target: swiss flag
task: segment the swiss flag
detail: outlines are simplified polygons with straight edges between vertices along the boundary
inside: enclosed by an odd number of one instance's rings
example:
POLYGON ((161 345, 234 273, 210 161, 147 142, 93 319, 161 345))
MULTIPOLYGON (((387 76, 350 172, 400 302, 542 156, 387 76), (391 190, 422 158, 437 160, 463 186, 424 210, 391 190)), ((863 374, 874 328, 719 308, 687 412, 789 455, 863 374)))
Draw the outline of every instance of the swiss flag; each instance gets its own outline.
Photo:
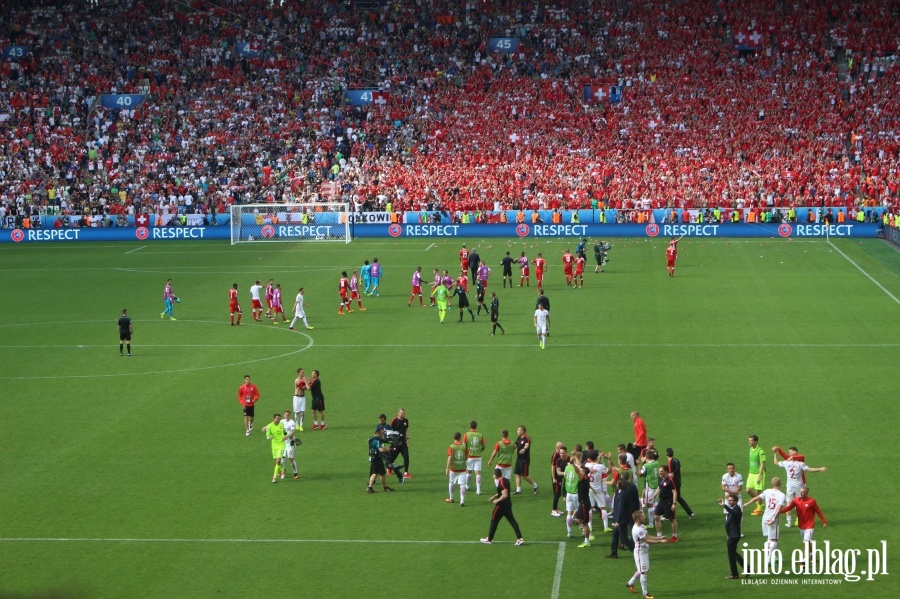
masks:
POLYGON ((258 39, 255 39, 249 43, 249 49, 253 52, 260 52, 262 49, 262 40, 258 39))
POLYGON ((390 94, 386 91, 373 91, 372 94, 372 103, 379 105, 386 105, 390 94))
POLYGON ((140 214, 135 218, 137 227, 145 227, 149 226, 149 217, 145 214, 140 214))
POLYGON ((521 139, 519 135, 515 133, 513 133, 509 135, 509 139, 511 143, 515 144, 516 143, 521 139))

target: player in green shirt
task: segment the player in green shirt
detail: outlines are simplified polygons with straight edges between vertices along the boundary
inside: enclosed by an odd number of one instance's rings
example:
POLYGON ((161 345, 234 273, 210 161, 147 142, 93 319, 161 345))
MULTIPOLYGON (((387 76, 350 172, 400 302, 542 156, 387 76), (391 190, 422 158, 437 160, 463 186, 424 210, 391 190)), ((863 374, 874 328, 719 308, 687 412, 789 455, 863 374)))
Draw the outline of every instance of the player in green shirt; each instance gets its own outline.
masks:
MULTIPOLYGON (((658 459, 658 454, 654 449, 650 449, 640 458, 643 463, 639 474, 644 478, 643 501, 643 505, 647 508, 649 516, 648 520, 652 521, 659 492, 659 475, 658 471, 660 466, 658 459)), ((651 530, 654 524, 651 524, 646 527, 651 530)))
POLYGON ((448 297, 447 288, 443 285, 438 285, 430 294, 435 298, 438 308, 440 322, 443 324, 448 308, 448 297))
POLYGON ((578 505, 578 485, 581 477, 571 457, 569 462, 564 469, 563 480, 563 484, 565 492, 566 510, 566 519, 565 521, 567 533, 567 537, 572 538, 572 524, 578 505))
POLYGON ((511 478, 512 470, 512 466, 515 461, 516 450, 515 445, 509 438, 509 431, 505 429, 501 431, 501 440, 495 444, 494 449, 489 459, 489 466, 495 464, 502 472, 502 477, 507 479, 511 478))
MULTIPOLYGON (((757 435, 751 435, 749 438, 749 471, 746 487, 749 495, 753 498, 757 498, 765 488, 765 472, 766 458, 764 450, 759 445, 757 435)), ((762 515, 758 502, 757 506, 751 515, 762 515)))
POLYGON ((449 495, 445 502, 450 503, 454 503, 453 496, 453 486, 457 485, 459 488, 461 506, 465 505, 467 467, 466 454, 466 447, 462 442, 462 433, 456 432, 453 437, 453 442, 449 447, 447 453, 447 462, 445 471, 449 479, 449 495))
POLYGON ((282 463, 285 451, 285 444, 287 437, 285 433, 284 424, 281 420, 281 415, 277 413, 273 414, 274 421, 262 428, 266 436, 271 442, 272 455, 275 460, 275 467, 272 482, 276 483, 279 476, 283 479, 285 476, 285 469, 282 463))
POLYGON ((482 470, 482 456, 485 449, 484 435, 477 430, 477 421, 470 421, 470 430, 463 437, 463 443, 466 447, 467 463, 466 488, 468 489, 472 473, 475 472, 476 490, 476 494, 481 496, 482 470))

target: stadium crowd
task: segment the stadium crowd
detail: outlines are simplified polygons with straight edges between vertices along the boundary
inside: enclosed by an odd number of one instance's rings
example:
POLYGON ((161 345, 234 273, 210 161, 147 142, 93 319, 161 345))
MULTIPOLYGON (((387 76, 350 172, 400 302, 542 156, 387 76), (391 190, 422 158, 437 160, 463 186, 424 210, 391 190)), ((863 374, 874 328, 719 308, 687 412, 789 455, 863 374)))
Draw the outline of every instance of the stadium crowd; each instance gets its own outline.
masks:
POLYGON ((900 102, 897 98, 900 2, 811 1, 652 0, 635 4, 597 0, 559 0, 540 6, 521 0, 422 0, 406 2, 223 0, 7 0, 0 8, 0 47, 28 47, 24 56, 5 55, 0 75, 0 216, 48 214, 104 215, 225 212, 233 202, 348 200, 361 209, 474 211, 605 207, 620 209, 797 206, 887 207, 894 213, 900 205, 900 102), (136 109, 106 110, 97 106, 100 93, 148 93, 147 101, 136 109), (522 43, 517 54, 488 53, 488 36, 517 37, 522 43), (585 85, 605 90, 613 84, 623 90, 621 103, 584 98, 585 85), (345 102, 345 89, 381 89, 372 103, 356 107, 345 102), (755 47, 737 46, 744 36, 755 37, 755 47))

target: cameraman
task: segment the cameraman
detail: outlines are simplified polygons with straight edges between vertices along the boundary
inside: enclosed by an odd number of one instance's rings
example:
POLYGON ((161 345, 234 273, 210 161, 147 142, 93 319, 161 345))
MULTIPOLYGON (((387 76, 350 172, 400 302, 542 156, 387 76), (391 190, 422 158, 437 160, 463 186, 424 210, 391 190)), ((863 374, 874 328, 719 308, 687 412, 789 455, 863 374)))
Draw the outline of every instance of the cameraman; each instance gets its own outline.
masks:
POLYGON ((377 476, 381 477, 384 492, 391 492, 395 491, 391 487, 387 486, 385 478, 386 472, 384 457, 392 450, 388 447, 385 447, 383 441, 384 429, 376 429, 374 436, 369 439, 369 449, 370 475, 366 491, 368 494, 375 493, 373 486, 377 476))
POLYGON ((604 272, 603 268, 606 262, 606 256, 609 246, 600 239, 594 246, 594 255, 596 263, 594 273, 600 272, 604 272))

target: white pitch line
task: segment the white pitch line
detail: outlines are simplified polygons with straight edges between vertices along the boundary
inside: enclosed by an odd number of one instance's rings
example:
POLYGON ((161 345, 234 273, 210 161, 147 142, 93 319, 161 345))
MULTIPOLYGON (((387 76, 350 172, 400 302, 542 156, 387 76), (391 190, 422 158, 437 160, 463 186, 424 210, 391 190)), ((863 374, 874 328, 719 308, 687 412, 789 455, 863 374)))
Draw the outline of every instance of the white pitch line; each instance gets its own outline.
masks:
POLYGON ((564 560, 566 547, 566 543, 560 542, 558 545, 557 560, 554 574, 553 585, 551 595, 551 599, 558 599, 559 597, 561 580, 564 560))
POLYGON ((854 261, 837 247, 834 243, 829 240, 828 244, 832 246, 838 253, 848 261, 867 278, 892 299, 898 304, 900 304, 900 300, 877 281, 864 270, 854 261))
MULTIPOLYGON (((8 543, 21 542, 76 543, 179 543, 268 544, 399 544, 422 545, 478 545, 481 541, 427 540, 378 539, 194 539, 174 538, 170 539, 162 538, 45 538, 23 537, 12 537, 8 538, 0 538, 0 542, 8 543)), ((532 545, 549 545, 556 544, 560 545, 560 555, 564 553, 565 544, 554 541, 536 541, 525 543, 532 545)), ((557 576, 561 575, 561 561, 558 557, 557 576)))
POLYGON ((427 247, 424 251, 428 251, 432 248, 437 246, 435 245, 437 244, 433 243, 427 247))
MULTIPOLYGON (((233 347, 238 348, 297 348, 297 344, 218 344, 210 345, 188 344, 140 344, 139 348, 229 348, 233 347)), ((83 344, 77 345, 0 345, 0 349, 64 349, 69 348, 86 349, 99 348, 110 349, 110 344, 87 345, 83 344)))
POLYGON ((138 251, 147 247, 149 246, 142 246, 126 252, 124 253, 126 254, 130 254, 134 252, 138 251))

